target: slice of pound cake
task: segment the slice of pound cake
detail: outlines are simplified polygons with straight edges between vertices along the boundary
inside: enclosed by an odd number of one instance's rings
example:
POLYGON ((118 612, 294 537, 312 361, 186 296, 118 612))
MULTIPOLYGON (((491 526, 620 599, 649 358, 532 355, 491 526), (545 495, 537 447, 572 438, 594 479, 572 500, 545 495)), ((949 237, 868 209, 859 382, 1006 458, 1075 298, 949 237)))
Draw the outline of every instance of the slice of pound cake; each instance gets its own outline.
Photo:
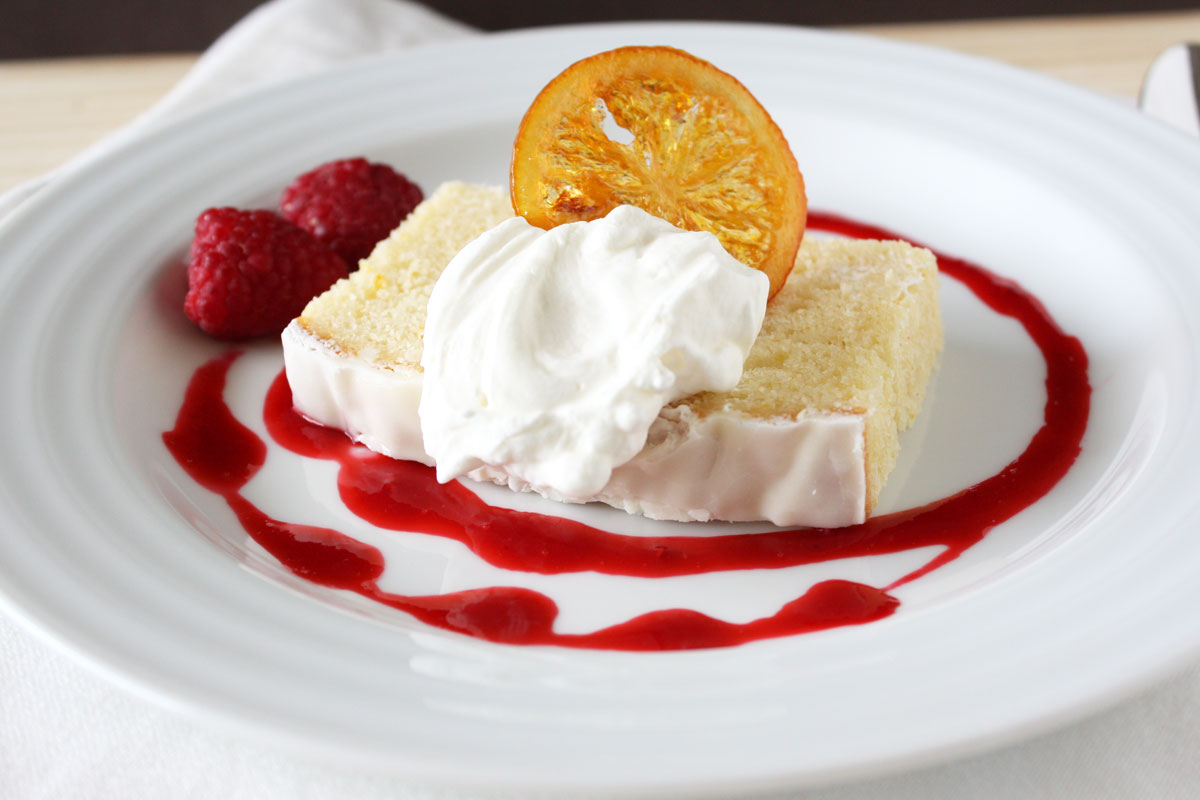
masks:
MULTIPOLYGON (((763 326, 748 356, 740 383, 731 391, 695 394, 666 406, 651 427, 645 448, 617 469, 595 500, 653 518, 676 520, 766 520, 779 525, 835 527, 862 522, 872 509, 897 456, 899 434, 915 419, 942 345, 935 258, 928 251, 895 241, 808 240, 785 287, 769 302, 763 326)), ((441 187, 363 261, 359 270, 311 302, 283 333, 285 364, 297 409, 313 420, 342 429, 369 448, 393 457, 430 463, 422 443, 417 409, 421 390, 422 335, 428 297, 440 273, 462 246, 513 214, 506 191, 452 182, 441 187)), ((531 488, 498 468, 482 467, 470 475, 525 491, 531 488)))

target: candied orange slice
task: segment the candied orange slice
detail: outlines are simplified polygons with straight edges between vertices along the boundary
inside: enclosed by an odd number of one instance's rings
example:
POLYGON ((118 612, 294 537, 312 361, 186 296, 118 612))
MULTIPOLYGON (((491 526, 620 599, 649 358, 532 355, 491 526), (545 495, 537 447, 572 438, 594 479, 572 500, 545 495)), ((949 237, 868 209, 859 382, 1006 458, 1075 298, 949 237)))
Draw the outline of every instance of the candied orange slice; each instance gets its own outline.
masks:
POLYGON ((601 53, 569 66, 541 91, 523 118, 514 145, 511 168, 511 191, 514 210, 534 225, 546 229, 562 223, 599 218, 618 205, 631 204, 685 229, 712 232, 735 258, 768 274, 772 295, 781 288, 791 269, 805 229, 806 207, 803 179, 786 139, 765 110, 740 82, 707 62, 674 48, 634 46, 601 53))

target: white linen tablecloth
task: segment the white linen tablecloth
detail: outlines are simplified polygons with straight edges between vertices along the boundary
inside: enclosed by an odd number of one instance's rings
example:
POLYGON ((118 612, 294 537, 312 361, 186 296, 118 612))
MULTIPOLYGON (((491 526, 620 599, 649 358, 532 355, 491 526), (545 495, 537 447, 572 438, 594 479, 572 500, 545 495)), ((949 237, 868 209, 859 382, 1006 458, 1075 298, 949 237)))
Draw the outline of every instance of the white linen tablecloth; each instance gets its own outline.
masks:
MULTIPOLYGON (((219 734, 124 692, 8 619, 0 615, 0 800, 50 798, 343 798, 459 798, 462 793, 410 785, 393 777, 350 771, 219 734)), ((1066 729, 984 755, 899 775, 801 793, 810 800, 843 800, 1001 798, 1056 799, 1151 798, 1169 800, 1200 797, 1200 669, 1198 665, 1144 695, 1066 729)), ((173 91, 135 122, 57 171, 0 196, 0 217, 62 173, 163 121, 272 80, 314 71, 364 55, 472 33, 467 27, 400 0, 274 0, 256 9, 215 43, 173 91)))

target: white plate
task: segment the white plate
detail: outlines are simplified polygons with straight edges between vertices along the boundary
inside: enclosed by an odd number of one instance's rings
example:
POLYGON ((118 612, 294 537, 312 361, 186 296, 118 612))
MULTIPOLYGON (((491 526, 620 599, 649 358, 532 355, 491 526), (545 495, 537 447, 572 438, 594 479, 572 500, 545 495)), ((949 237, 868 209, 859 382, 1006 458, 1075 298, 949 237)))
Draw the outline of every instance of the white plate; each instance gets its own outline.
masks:
MULTIPOLYGON (((242 99, 124 147, 44 191, 0 229, 0 339, 3 343, 0 580, 10 610, 120 682, 170 706, 278 744, 442 784, 716 793, 787 787, 946 758, 1042 730, 1109 703, 1178 667, 1200 647, 1194 588, 1200 557, 1196 472, 1200 281, 1200 147, 1106 100, 987 62, 866 39, 763 26, 645 25, 546 30, 491 36, 375 60, 242 99), (193 368, 222 350, 182 320, 180 263, 195 215, 210 204, 265 204, 294 175, 326 159, 362 154, 392 162, 430 189, 445 178, 502 182, 518 117, 544 81, 579 56, 626 43, 667 43, 693 51, 743 79, 786 131, 806 175, 812 206, 882 224, 1019 280, 1089 349, 1093 415, 1078 464, 1050 494, 948 567, 898 590, 900 612, 874 624, 705 652, 638 654, 497 646, 424 627, 401 615, 294 580, 247 541, 222 501, 190 482, 161 445, 193 368)), ((1040 415, 1042 362, 1015 323, 996 317, 950 280, 945 282, 947 357, 884 501, 892 508, 915 504, 987 476, 1023 448, 1040 415)), ((563 624, 583 631, 645 604, 712 601, 728 617, 761 616, 800 591, 813 573, 782 571, 657 581, 500 575, 447 541, 357 531, 386 541, 399 581, 420 591, 509 579, 548 590, 564 607, 563 624)), ((331 469, 277 451, 247 492, 270 513, 299 521, 357 524, 332 498, 331 469)), ((235 368, 228 398, 241 418, 259 432, 262 389, 280 365, 276 346, 254 346, 235 368)), ((909 561, 839 564, 879 586, 909 561)))

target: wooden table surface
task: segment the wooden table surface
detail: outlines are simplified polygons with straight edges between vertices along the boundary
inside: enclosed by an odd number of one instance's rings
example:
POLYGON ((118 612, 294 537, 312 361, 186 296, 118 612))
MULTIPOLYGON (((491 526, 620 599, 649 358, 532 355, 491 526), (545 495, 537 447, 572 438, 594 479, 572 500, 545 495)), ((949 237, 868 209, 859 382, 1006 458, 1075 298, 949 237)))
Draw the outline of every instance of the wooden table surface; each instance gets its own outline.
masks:
MULTIPOLYGON (((0 193, 25 180, 52 169, 153 104, 184 74, 196 58, 195 54, 102 57, 98 58, 0 62, 0 193)), ((1200 11, 1108 16, 1090 16, 855 27, 850 30, 974 54, 1038 71, 1089 89, 1132 100, 1152 59, 1167 46, 1182 41, 1200 41, 1200 11)))

